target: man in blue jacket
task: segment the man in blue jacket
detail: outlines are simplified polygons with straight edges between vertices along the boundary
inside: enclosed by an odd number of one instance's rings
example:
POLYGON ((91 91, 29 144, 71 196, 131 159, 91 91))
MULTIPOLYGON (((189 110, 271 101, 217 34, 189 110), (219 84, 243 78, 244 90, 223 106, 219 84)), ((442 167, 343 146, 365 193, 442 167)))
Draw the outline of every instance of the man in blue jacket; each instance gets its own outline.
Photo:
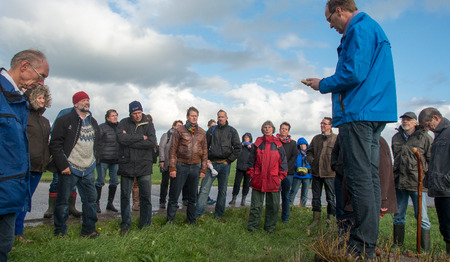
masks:
POLYGON ((11 61, 10 70, 0 69, 0 180, 0 261, 7 261, 9 252, 13 246, 14 240, 14 226, 16 213, 22 211, 30 209, 30 193, 29 188, 30 168, 28 142, 27 135, 28 103, 25 98, 23 93, 25 89, 32 89, 39 85, 44 85, 44 81, 49 73, 49 66, 46 57, 42 52, 35 50, 25 50, 16 54, 11 61))
POLYGON ((374 255, 378 234, 379 216, 381 204, 381 193, 378 175, 379 153, 379 137, 387 122, 395 122, 397 117, 396 91, 392 56, 390 43, 382 29, 375 21, 366 14, 358 10, 353 0, 329 0, 326 5, 325 16, 331 27, 343 35, 338 50, 338 61, 335 74, 322 79, 310 78, 305 81, 307 85, 324 94, 332 92, 333 126, 338 127, 341 137, 345 175, 348 182, 347 186, 353 197, 352 202, 355 213, 355 225, 351 231, 349 243, 355 253, 370 258, 374 255))

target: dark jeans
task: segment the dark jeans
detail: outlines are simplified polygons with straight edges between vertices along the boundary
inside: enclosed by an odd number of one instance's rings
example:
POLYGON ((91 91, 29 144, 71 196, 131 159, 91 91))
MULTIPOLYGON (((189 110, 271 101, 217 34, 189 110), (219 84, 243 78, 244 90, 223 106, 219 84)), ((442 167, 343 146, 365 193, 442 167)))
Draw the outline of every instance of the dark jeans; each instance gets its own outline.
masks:
POLYGON ((12 248, 13 247, 14 239, 14 228, 16 213, 11 213, 7 214, 1 214, 0 217, 0 262, 3 262, 8 260, 8 254, 12 248))
POLYGON ((290 192, 291 186, 293 179, 293 175, 288 175, 281 181, 280 186, 280 187, 282 202, 282 212, 281 217, 283 222, 287 222, 289 220, 290 212, 290 192))
POLYGON ((450 197, 435 197, 435 203, 436 211, 438 216, 439 226, 440 232, 444 239, 445 243, 450 243, 450 197))
MULTIPOLYGON (((53 173, 53 178, 49 188, 49 193, 52 194, 56 194, 58 189, 58 173, 53 173)), ((76 187, 74 186, 72 190, 72 193, 75 193, 76 191, 76 187)))
POLYGON ((95 184, 96 187, 103 187, 105 178, 106 178, 107 170, 109 170, 109 175, 110 179, 109 181, 109 185, 113 186, 117 186, 119 183, 118 174, 119 164, 107 163, 102 163, 104 162, 100 163, 96 166, 97 172, 97 178, 95 184))
POLYGON ((336 175, 334 182, 335 193, 336 205, 336 217, 338 224, 341 219, 344 214, 343 203, 343 194, 342 196, 343 190, 343 180, 341 177, 337 176, 336 175))
POLYGON ((199 217, 204 214, 207 203, 208 197, 213 183, 216 178, 218 179, 218 196, 217 201, 215 207, 215 216, 220 218, 224 215, 225 209, 228 178, 230 171, 230 164, 217 163, 213 163, 214 169, 218 172, 217 176, 213 177, 210 170, 208 167, 205 177, 202 181, 197 203, 196 210, 196 216, 199 217))
POLYGON ((166 171, 161 171, 162 177, 160 187, 160 198, 159 203, 161 204, 165 204, 168 191, 169 183, 170 173, 167 169, 166 171))
POLYGON ((353 122, 342 124, 339 128, 341 150, 343 151, 344 172, 346 179, 346 187, 352 197, 351 201, 354 212, 355 223, 350 232, 349 245, 354 248, 356 253, 365 253, 366 257, 371 258, 374 256, 375 249, 377 242, 379 227, 379 217, 381 205, 381 197, 380 182, 378 173, 379 157, 379 137, 386 124, 383 122, 368 122, 353 122))
POLYGON ((95 231, 95 223, 97 222, 96 205, 96 199, 97 193, 94 185, 95 177, 95 171, 92 172, 82 177, 77 176, 72 174, 68 175, 58 174, 58 189, 54 213, 54 223, 55 227, 54 234, 57 235, 61 234, 64 235, 67 233, 67 227, 66 223, 69 213, 68 201, 74 187, 76 185, 78 189, 82 204, 82 227, 81 234, 89 234, 95 231))
MULTIPOLYGON (((139 228, 146 226, 150 226, 152 222, 152 215, 151 192, 151 175, 144 175, 136 177, 139 189, 140 216, 140 221, 139 228)), ((122 229, 129 229, 131 225, 130 197, 131 192, 134 181, 134 177, 121 176, 121 199, 120 203, 121 207, 121 213, 122 221, 120 225, 122 229)))
MULTIPOLYGON (((24 211, 16 213, 15 230, 15 235, 23 235, 24 221, 27 211, 24 211)), ((42 175, 42 173, 35 172, 31 172, 30 181, 30 189, 31 197, 32 197, 38 185, 42 175)))
POLYGON ((175 178, 171 178, 169 196, 169 200, 167 210, 167 222, 173 222, 175 218, 176 212, 178 208, 178 199, 181 192, 185 187, 187 189, 185 196, 187 199, 188 203, 186 211, 187 213, 187 222, 190 224, 195 224, 196 222, 195 214, 196 208, 195 203, 196 205, 197 190, 200 171, 200 164, 195 164, 191 165, 179 162, 176 164, 177 169, 177 173, 175 178))
POLYGON ((251 231, 259 229, 260 225, 260 219, 264 202, 264 197, 266 197, 266 204, 264 226, 264 230, 271 232, 275 231, 276 224, 278 217, 279 208, 280 204, 280 192, 263 192, 253 189, 252 191, 250 212, 249 215, 249 219, 247 228, 251 231))
POLYGON ((236 173, 234 183, 232 194, 233 196, 237 196, 238 195, 240 190, 240 185, 243 178, 242 192, 242 195, 247 195, 249 191, 250 185, 250 178, 246 173, 246 171, 244 171, 236 169, 236 173))
POLYGON ((312 211, 316 211, 321 212, 321 202, 322 188, 324 187, 325 189, 327 205, 327 214, 334 215, 336 214, 335 198, 334 191, 334 178, 322 178, 313 176, 312 181, 312 197, 313 195, 312 204, 312 211))

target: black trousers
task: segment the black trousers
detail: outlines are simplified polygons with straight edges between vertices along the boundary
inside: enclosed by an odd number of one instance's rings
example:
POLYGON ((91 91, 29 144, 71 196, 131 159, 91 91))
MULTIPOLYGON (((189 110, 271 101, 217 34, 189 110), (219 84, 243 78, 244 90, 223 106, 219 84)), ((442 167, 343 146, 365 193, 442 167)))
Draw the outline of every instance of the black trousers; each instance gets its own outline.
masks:
POLYGON ((327 213, 332 215, 336 215, 336 208, 334 191, 334 178, 322 178, 313 176, 312 180, 312 184, 311 188, 313 197, 312 202, 312 210, 320 212, 321 210, 321 202, 322 188, 325 187, 326 198, 327 204, 328 202, 327 209, 327 213))

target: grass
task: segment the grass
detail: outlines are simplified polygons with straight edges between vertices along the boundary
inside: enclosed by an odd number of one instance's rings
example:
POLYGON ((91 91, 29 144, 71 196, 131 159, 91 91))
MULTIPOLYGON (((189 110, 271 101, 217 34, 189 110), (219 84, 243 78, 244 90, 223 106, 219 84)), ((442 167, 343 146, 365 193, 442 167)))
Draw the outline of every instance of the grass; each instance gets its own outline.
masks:
MULTIPOLYGON (((162 175, 161 174, 158 163, 153 165, 152 183, 153 185, 157 185, 161 184, 162 175)), ((233 186, 235 177, 236 169, 236 162, 238 161, 234 161, 231 165, 230 173, 229 175, 228 184, 229 186, 233 186)), ((41 178, 41 182, 51 182, 53 178, 53 173, 48 171, 44 172, 41 178)), ((219 185, 218 184, 218 180, 216 179, 213 184, 215 186, 219 185)), ((109 175, 107 174, 105 181, 109 181, 109 175)), ((97 177, 97 172, 96 175, 97 177)), ((120 180, 120 175, 119 178, 120 180)), ((200 183, 201 179, 199 182, 200 183)))
MULTIPOLYGON (((292 207, 290 221, 286 225, 279 220, 274 234, 267 234, 263 229, 250 233, 246 230, 249 212, 249 208, 228 208, 220 221, 209 215, 204 216, 197 220, 197 226, 190 226, 185 224, 186 217, 184 213, 178 212, 174 225, 165 225, 166 215, 154 215, 151 228, 137 229, 138 218, 133 216, 131 229, 127 235, 123 237, 119 236, 120 226, 120 219, 114 219, 99 221, 96 225, 102 236, 96 239, 80 239, 79 235, 81 228, 80 221, 69 225, 68 234, 63 240, 53 237, 53 226, 47 225, 42 225, 34 227, 26 227, 24 231, 26 236, 36 242, 31 244, 15 243, 15 251, 10 253, 10 261, 313 261, 315 256, 313 249, 323 242, 335 240, 336 233, 326 233, 326 213, 324 208, 322 215, 322 227, 314 228, 310 237, 306 234, 306 227, 312 222, 312 213, 310 208, 292 207)), ((429 216, 432 224, 431 235, 433 254, 442 256, 445 251, 444 243, 438 229, 437 215, 434 208, 429 208, 429 216)), ((405 237, 405 245, 399 252, 410 250, 415 250, 415 220, 413 216, 413 211, 409 209, 407 215, 407 231, 405 237)), ((379 247, 383 247, 390 242, 392 233, 392 215, 387 215, 380 221, 379 247)))

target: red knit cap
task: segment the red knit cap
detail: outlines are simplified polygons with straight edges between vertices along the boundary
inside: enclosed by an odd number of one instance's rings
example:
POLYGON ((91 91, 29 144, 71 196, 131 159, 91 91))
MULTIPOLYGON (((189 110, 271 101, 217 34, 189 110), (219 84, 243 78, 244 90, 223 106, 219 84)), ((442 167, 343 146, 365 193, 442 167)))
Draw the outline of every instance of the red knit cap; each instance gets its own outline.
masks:
POLYGON ((84 99, 89 99, 89 96, 83 91, 82 91, 75 93, 73 96, 73 103, 74 105, 78 103, 80 101, 84 99))

